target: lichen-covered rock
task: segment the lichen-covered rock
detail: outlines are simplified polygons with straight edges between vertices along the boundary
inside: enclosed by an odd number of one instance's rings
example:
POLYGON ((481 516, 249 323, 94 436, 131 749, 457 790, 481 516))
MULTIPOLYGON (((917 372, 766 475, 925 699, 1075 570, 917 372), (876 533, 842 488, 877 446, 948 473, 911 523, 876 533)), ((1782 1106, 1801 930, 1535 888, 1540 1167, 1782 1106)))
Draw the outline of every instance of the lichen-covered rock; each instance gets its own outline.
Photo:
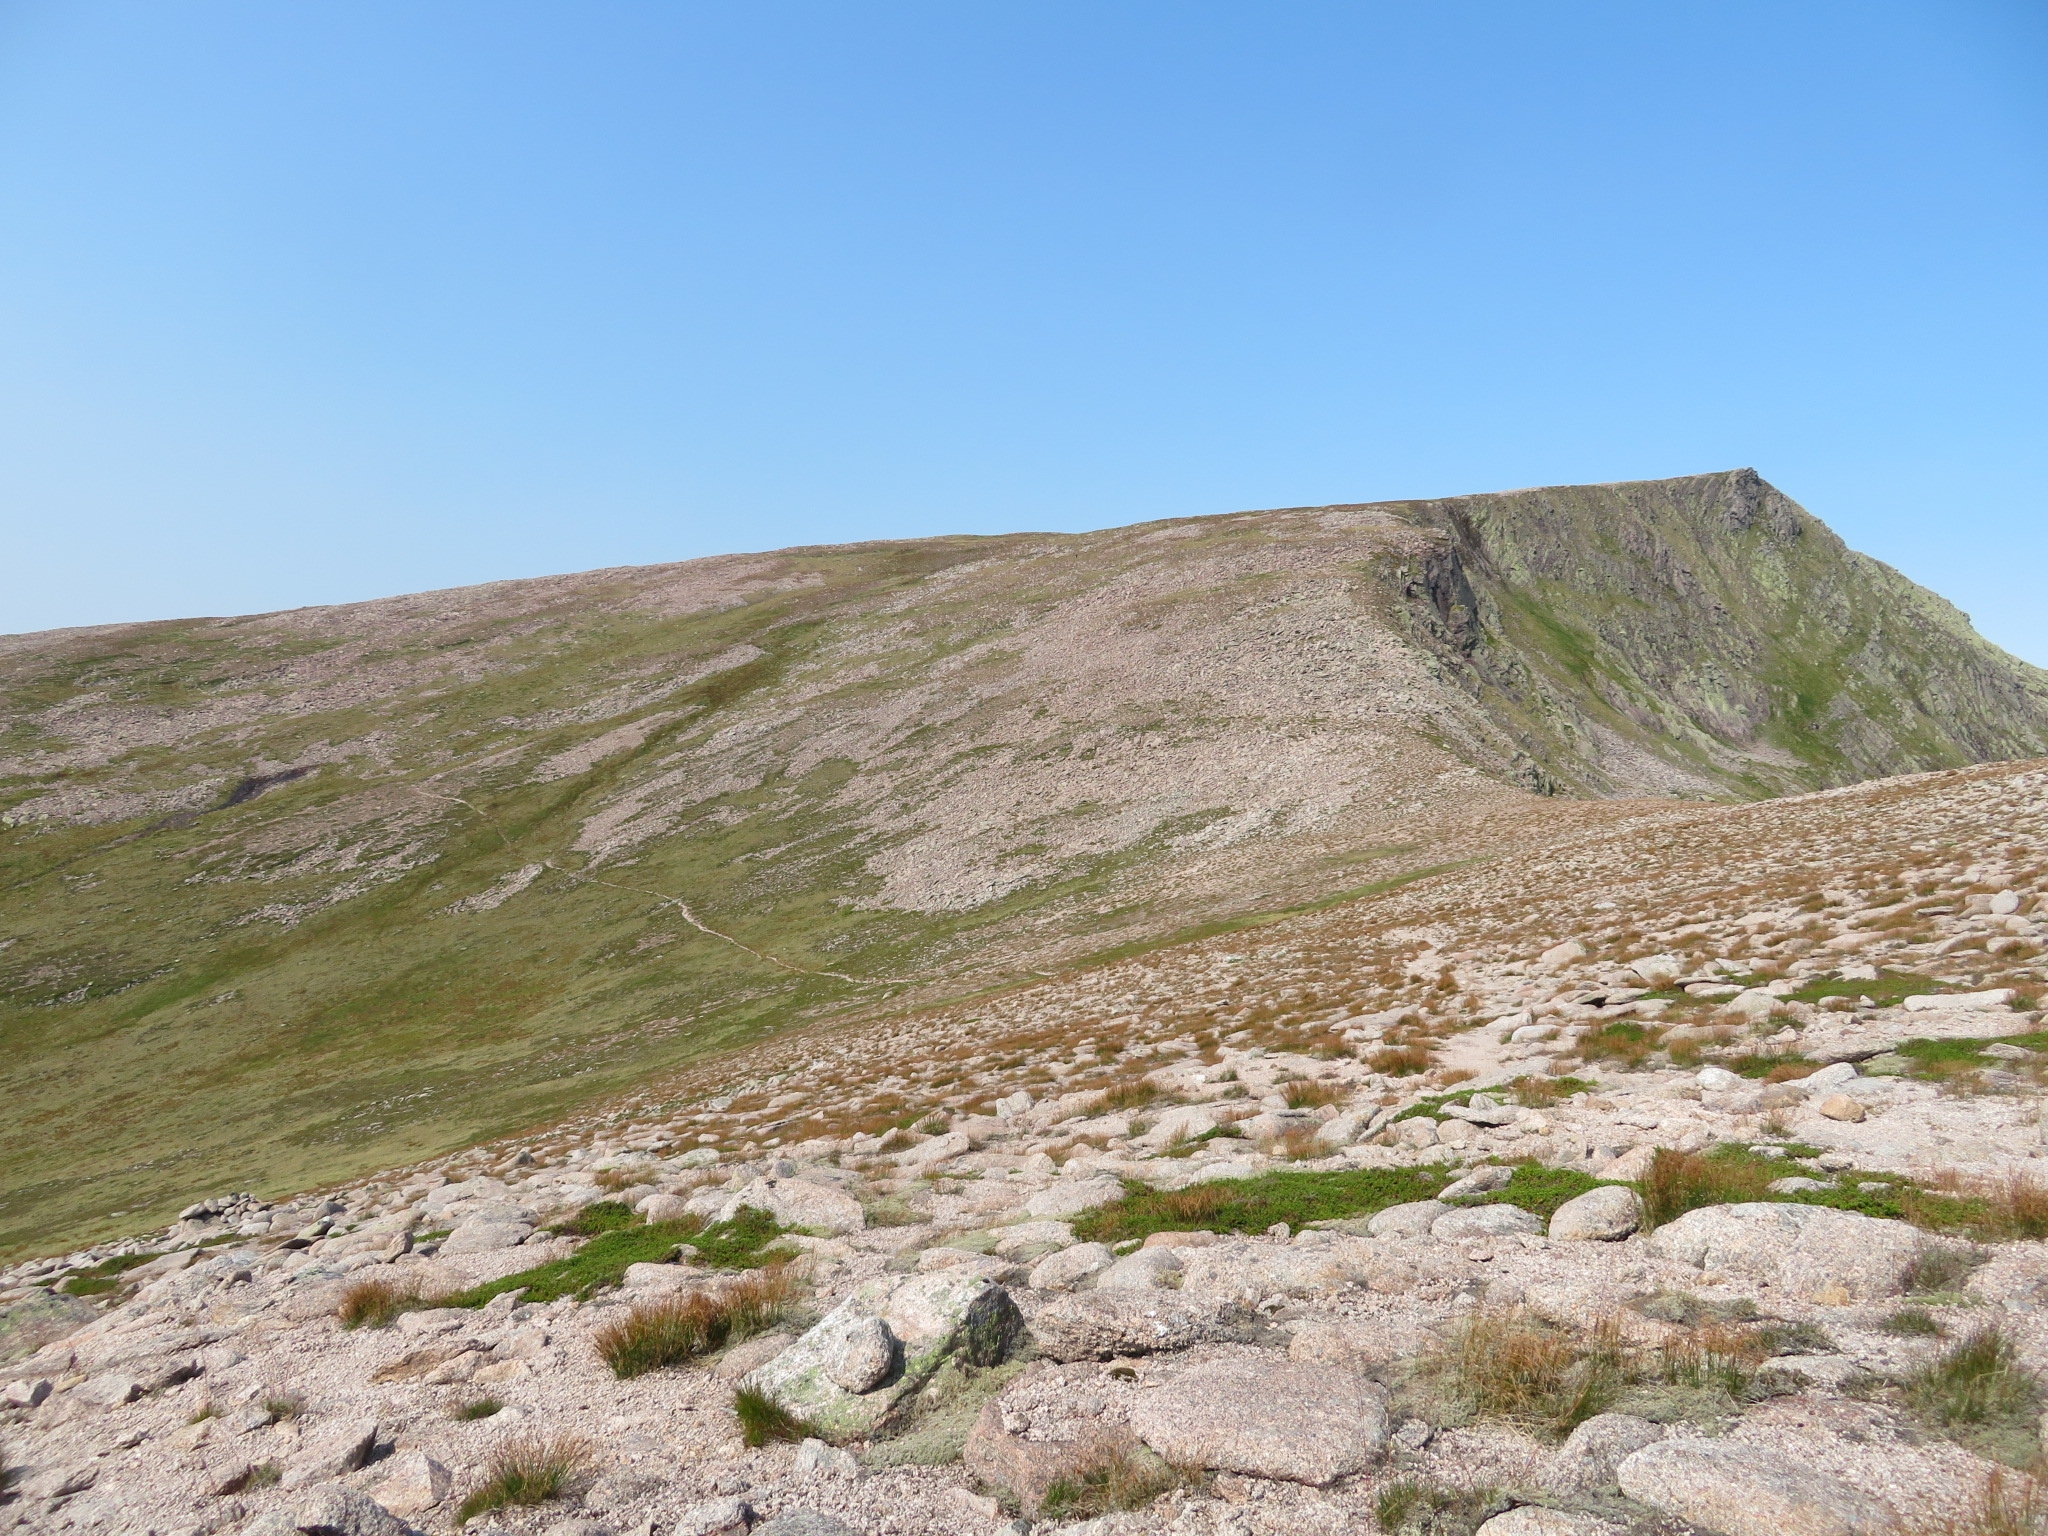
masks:
POLYGON ((1635 1452, 1619 1463, 1617 1483, 1628 1497, 1722 1536, 1891 1536, 1900 1528, 1890 1506, 1808 1465, 1753 1445, 1722 1440, 1665 1440, 1635 1452))
POLYGON ((1687 1213, 1657 1230, 1647 1241, 1660 1256, 1709 1271, 1732 1271, 1776 1286, 1793 1296, 1826 1303, 1879 1299, 1901 1293, 1906 1272, 1925 1244, 1920 1232, 1905 1223, 1803 1204, 1759 1202, 1707 1207, 1687 1213))
POLYGON ((1269 1354, 1255 1353, 1189 1366, 1133 1402, 1129 1421, 1141 1440, 1169 1462, 1322 1486, 1371 1464, 1387 1441, 1385 1394, 1379 1386, 1342 1367, 1300 1363, 1269 1354))
POLYGON ((982 1366, 997 1363, 1010 1353, 1023 1332, 1021 1318, 1006 1289, 985 1279, 942 1271, 903 1279, 888 1277, 865 1283, 802 1337, 743 1379, 836 1438, 869 1433, 951 1358, 982 1366), (898 1344, 892 1372, 863 1392, 850 1391, 835 1378, 835 1369, 864 1339, 873 1340, 878 1320, 898 1344))

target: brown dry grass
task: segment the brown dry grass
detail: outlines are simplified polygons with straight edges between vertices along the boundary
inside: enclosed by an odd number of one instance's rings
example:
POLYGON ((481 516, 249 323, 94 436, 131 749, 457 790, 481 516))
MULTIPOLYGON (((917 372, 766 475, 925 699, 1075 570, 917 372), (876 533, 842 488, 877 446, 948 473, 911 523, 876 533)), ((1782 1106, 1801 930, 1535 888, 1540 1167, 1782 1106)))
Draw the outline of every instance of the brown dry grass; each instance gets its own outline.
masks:
POLYGON ((714 1293, 696 1292, 637 1305, 625 1316, 601 1327, 592 1340, 597 1353, 621 1380, 702 1356, 764 1331, 783 1319, 796 1290, 793 1281, 779 1265, 745 1276, 714 1293))
POLYGON ((1417 1075, 1428 1070, 1436 1059, 1428 1047, 1418 1043, 1386 1046, 1372 1052, 1365 1057, 1366 1065, 1373 1071, 1390 1076, 1404 1076, 1417 1075))
POLYGON ((1772 1170, 1754 1163, 1718 1159, 1660 1148, 1647 1175, 1638 1185, 1644 1209, 1644 1227, 1647 1232, 1693 1209, 1711 1205, 1761 1200, 1772 1177, 1772 1170))
POLYGON ((1457 1329, 1445 1345, 1419 1362, 1421 1371, 1476 1416, 1513 1422, 1550 1437, 1562 1437, 1579 1423, 1605 1410, 1627 1380, 1627 1356, 1617 1324, 1609 1322, 1584 1335, 1553 1326, 1522 1308, 1478 1312, 1457 1329))
POLYGON ((361 1327, 380 1328, 388 1326, 402 1313, 434 1305, 415 1282, 405 1282, 383 1277, 355 1279, 344 1288, 335 1311, 345 1329, 353 1330, 361 1327))

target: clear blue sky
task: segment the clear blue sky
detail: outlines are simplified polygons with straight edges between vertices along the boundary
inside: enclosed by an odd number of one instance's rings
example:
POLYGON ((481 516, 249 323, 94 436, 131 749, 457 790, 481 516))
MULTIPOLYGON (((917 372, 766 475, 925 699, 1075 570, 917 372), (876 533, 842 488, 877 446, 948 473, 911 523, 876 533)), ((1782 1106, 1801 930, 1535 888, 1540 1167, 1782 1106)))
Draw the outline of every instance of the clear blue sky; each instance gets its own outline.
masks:
POLYGON ((2040 5, 1980 0, 1546 0, 1234 0, 550 0, 7 0, 0 33, 0 630, 255 610, 798 542, 1113 525, 1155 517, 1757 467, 1852 541, 1961 603, 1993 639, 2047 664, 2048 22, 2040 5))

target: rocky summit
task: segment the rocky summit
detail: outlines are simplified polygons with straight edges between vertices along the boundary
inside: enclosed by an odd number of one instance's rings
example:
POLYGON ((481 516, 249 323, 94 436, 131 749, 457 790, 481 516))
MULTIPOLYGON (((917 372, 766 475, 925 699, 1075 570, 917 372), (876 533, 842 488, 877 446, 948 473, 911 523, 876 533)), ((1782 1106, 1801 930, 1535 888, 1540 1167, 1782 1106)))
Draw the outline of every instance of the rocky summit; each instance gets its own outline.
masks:
POLYGON ((2048 1356, 2048 686, 1932 597, 1857 555, 1747 471, 1685 480, 1180 521, 1100 533, 786 551, 269 616, 23 636, 7 643, 6 1236, 14 1266, 0 1273, 0 1528, 142 1536, 710 1536, 1380 1532, 1428 1536, 1834 1536, 2035 1531, 2048 1356))

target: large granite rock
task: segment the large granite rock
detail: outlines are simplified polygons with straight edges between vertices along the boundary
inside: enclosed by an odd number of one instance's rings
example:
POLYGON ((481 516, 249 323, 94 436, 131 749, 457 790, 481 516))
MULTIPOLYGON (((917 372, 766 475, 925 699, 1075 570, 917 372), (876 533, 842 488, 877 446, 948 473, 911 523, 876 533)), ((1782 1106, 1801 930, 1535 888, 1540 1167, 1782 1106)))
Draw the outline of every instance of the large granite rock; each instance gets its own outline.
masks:
POLYGON ((1253 1313, 1231 1302, 1160 1291, 1097 1291, 1060 1295, 1032 1311, 1029 1328, 1040 1352, 1057 1361, 1118 1358, 1179 1351, 1202 1343, 1249 1340, 1257 1335, 1261 1326, 1253 1313))
POLYGON ((1665 1440, 1632 1453, 1618 1466, 1618 1485, 1629 1498, 1722 1536, 1894 1536, 1901 1528, 1890 1506, 1798 1461, 1752 1445, 1721 1440, 1665 1440))
POLYGON ((731 1220, 742 1207, 768 1211, 780 1225, 830 1233, 845 1233, 863 1230, 867 1223, 864 1209, 855 1198, 832 1186, 800 1178, 761 1177, 753 1180, 725 1198, 714 1214, 717 1221, 731 1220))
POLYGON ((1926 1243, 1923 1235, 1906 1223, 1795 1203, 1745 1203, 1708 1207, 1689 1212, 1655 1231, 1647 1242, 1660 1256, 1708 1271, 1732 1272, 1764 1282, 1802 1299, 1837 1304, 1899 1295, 1907 1270, 1926 1243))
POLYGON ((1136 1400, 1130 1412, 1131 1427, 1147 1445, 1171 1463, 1322 1486, 1370 1465, 1387 1441, 1385 1394, 1379 1386, 1342 1367, 1299 1363, 1271 1354, 1249 1354, 1190 1366, 1136 1400))

